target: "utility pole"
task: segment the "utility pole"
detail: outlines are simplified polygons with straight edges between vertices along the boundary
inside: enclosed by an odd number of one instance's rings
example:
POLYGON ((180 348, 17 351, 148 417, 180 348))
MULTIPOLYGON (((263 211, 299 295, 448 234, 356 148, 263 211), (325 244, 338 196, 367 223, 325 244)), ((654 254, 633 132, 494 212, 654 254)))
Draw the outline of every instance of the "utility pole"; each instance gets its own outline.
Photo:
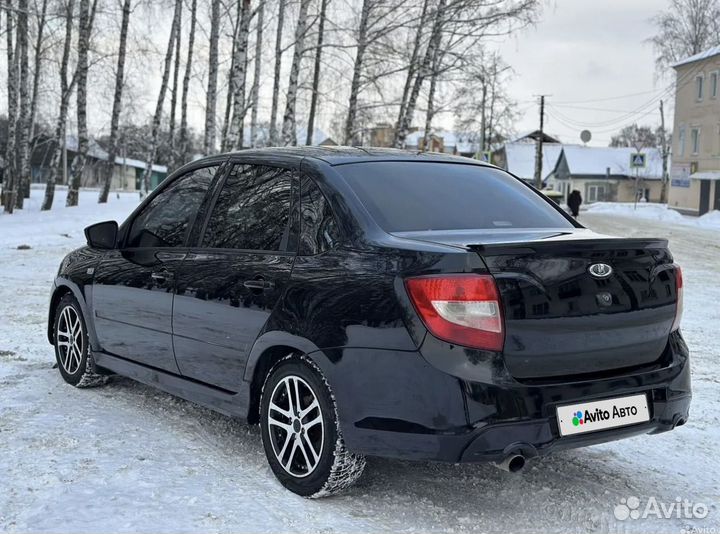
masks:
POLYGON ((667 189, 668 175, 667 164, 669 152, 667 144, 667 138, 665 129, 665 125, 663 104, 663 100, 661 98, 659 105, 660 116, 661 120, 660 141, 661 145, 662 167, 661 192, 660 199, 661 204, 667 203, 667 189))
POLYGON ((545 95, 539 95, 540 99, 540 121, 539 134, 536 143, 536 152, 535 165, 534 182, 535 186, 538 190, 542 190, 542 164, 543 154, 542 150, 543 146, 544 111, 545 99, 545 95))

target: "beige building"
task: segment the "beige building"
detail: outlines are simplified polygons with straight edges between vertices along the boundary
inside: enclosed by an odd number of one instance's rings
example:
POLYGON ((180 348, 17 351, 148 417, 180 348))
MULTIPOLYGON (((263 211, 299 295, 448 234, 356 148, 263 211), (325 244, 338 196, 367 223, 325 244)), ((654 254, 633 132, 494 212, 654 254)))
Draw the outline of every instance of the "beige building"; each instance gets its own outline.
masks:
POLYGON ((671 178, 668 196, 668 206, 685 214, 702 215, 712 210, 720 210, 720 45, 690 57, 674 65, 677 74, 673 142, 673 161, 670 173, 671 178))
POLYGON ((644 149, 641 153, 643 165, 636 168, 632 166, 632 161, 638 153, 634 148, 620 147, 592 147, 580 145, 559 145, 561 149, 553 169, 545 181, 548 189, 562 192, 564 202, 572 190, 580 191, 584 203, 589 204, 600 201, 619 202, 632 202, 636 201, 659 202, 661 197, 662 179, 662 156, 657 148, 644 149))

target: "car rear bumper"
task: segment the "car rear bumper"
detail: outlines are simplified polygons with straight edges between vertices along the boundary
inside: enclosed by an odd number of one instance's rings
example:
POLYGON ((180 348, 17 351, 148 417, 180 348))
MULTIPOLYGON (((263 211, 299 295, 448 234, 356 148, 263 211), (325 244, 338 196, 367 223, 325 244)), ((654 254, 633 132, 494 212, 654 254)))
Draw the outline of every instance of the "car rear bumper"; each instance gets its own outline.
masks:
POLYGON ((672 334, 663 364, 649 368, 563 382, 526 384, 511 379, 490 359, 474 358, 484 370, 472 369, 473 377, 485 373, 489 378, 483 381, 471 380, 449 374, 428 363, 419 352, 381 351, 366 349, 345 349, 333 363, 327 361, 322 366, 333 388, 346 444, 350 450, 363 454, 416 460, 434 460, 455 462, 499 461, 512 453, 520 453, 527 457, 547 454, 553 451, 579 447, 616 440, 635 435, 668 431, 688 420, 691 399, 690 370, 687 347, 679 334, 672 334), (558 405, 639 394, 647 394, 650 420, 644 423, 561 437, 555 413, 558 405))

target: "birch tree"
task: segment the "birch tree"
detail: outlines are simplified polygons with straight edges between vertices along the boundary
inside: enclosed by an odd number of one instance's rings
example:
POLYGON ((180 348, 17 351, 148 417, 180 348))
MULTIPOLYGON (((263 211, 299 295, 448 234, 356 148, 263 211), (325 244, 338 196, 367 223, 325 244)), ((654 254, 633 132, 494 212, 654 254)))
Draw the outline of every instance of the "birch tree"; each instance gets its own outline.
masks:
POLYGON ((55 127, 54 144, 46 179, 46 188, 41 210, 50 210, 53 204, 55 187, 61 163, 61 158, 66 142, 65 136, 67 116, 70 98, 75 82, 75 74, 69 80, 68 69, 72 42, 73 18, 75 0, 67 0, 65 4, 65 34, 60 69, 60 105, 55 127))
POLYGON ((78 150, 73 160, 71 168, 71 177, 66 200, 66 206, 77 206, 79 199, 79 190, 89 148, 89 141, 87 125, 87 92, 88 58, 90 43, 91 24, 90 19, 90 0, 80 0, 79 9, 77 80, 76 106, 78 135, 78 150))
POLYGON ((275 43, 275 56, 274 67, 273 86, 270 121, 270 131, 269 136, 271 145, 278 145, 277 117, 279 104, 279 98, 282 58, 283 51, 282 44, 282 39, 286 5, 286 0, 279 0, 278 5, 278 10, 277 25, 275 43))
POLYGON ((14 25, 13 21, 15 13, 12 0, 6 0, 6 39, 8 74, 7 78, 8 100, 8 133, 5 158, 6 163, 5 174, 3 182, 3 204, 5 212, 12 214, 15 206, 17 163, 15 146, 17 121, 18 73, 13 35, 14 25))
MULTIPOLYGON (((41 78, 43 53, 44 35, 47 22, 47 14, 48 0, 43 0, 40 11, 37 18, 37 32, 33 51, 34 55, 34 60, 33 75, 29 122, 30 126, 30 142, 32 143, 35 133, 34 129, 37 111, 37 106, 39 89, 41 78)), ((29 197, 29 187, 27 192, 29 197)))
POLYGON ((212 0, 211 6, 210 27, 209 59, 208 70, 208 80, 205 111, 204 151, 206 155, 214 153, 216 149, 216 115, 218 68, 218 50, 220 19, 220 0, 212 0))
POLYGON ((264 1, 261 2, 257 10, 257 20, 255 50, 253 83, 251 96, 252 102, 250 129, 250 139, 252 147, 257 147, 259 100, 260 79, 262 59, 263 37, 264 11, 264 1))
POLYGON ((178 30, 175 41, 175 54, 173 74, 169 121, 168 142, 171 152, 175 152, 175 135, 176 113, 177 103, 179 91, 178 88, 181 52, 182 2, 180 5, 180 13, 178 23, 178 30))
POLYGON ((442 36, 442 27, 444 20, 444 11, 448 0, 439 0, 435 10, 429 42, 426 48, 410 91, 404 113, 399 119, 395 134, 395 146, 398 148, 404 148, 406 138, 409 132, 419 94, 425 78, 429 72, 442 36))
POLYGON ((327 9, 329 0, 321 0, 318 28, 317 43, 315 51, 315 56, 313 74, 313 78, 311 90, 311 101, 308 119, 307 133, 305 142, 308 146, 312 145, 313 136, 315 125, 315 119, 320 91, 319 87, 320 83, 320 76, 325 24, 327 16, 327 9))
POLYGON ((359 91, 363 69, 363 64, 368 43, 368 28, 370 15, 374 4, 374 0, 363 0, 360 17, 360 21, 358 29, 357 46, 350 89, 349 106, 345 126, 343 144, 347 145, 358 144, 356 123, 359 91))
POLYGON ((16 176, 14 185, 15 199, 15 207, 19 209, 23 208, 26 189, 29 197, 30 181, 30 168, 29 164, 30 150, 30 122, 29 66, 28 43, 28 0, 19 0, 18 8, 17 40, 19 72, 19 111, 18 126, 19 172, 16 176))
POLYGON ((304 51, 304 44, 305 34, 307 30, 307 18, 309 5, 311 0, 300 0, 300 5, 295 35, 293 58, 290 71, 286 101, 286 106, 283 120, 282 137, 284 145, 297 145, 296 124, 296 109, 300 70, 300 66, 304 51))
POLYGON ((188 95, 191 77, 197 15, 197 0, 192 0, 190 15, 190 30, 188 40, 187 60, 186 61, 182 92, 181 105, 181 116, 179 136, 179 157, 175 167, 184 163, 188 155, 188 122, 187 111, 188 95))
POLYGON ((233 90, 233 108, 228 135, 228 148, 234 150, 243 147, 243 123, 245 118, 247 66, 247 58, 249 35, 249 27, 251 15, 250 6, 250 0, 242 0, 240 22, 237 32, 237 46, 235 50, 231 82, 233 90))
POLYGON ((122 101, 123 89, 125 81, 124 76, 127 42, 128 28, 131 11, 131 0, 124 0, 123 4, 117 65, 115 80, 115 84, 113 104, 111 118, 111 123, 110 136, 108 150, 108 161, 104 171, 104 179, 101 191, 98 199, 99 203, 106 203, 111 185, 118 149, 118 135, 120 114, 122 107, 122 101))
POLYGON ((169 38, 165 56, 163 74, 157 102, 152 124, 151 138, 146 160, 146 166, 143 174, 142 183, 141 195, 146 195, 150 189, 150 180, 152 173, 152 168, 154 164, 157 153, 159 137, 159 132, 165 98, 167 92, 169 80, 175 41, 179 33, 181 6, 182 0, 175 0, 174 14, 169 38))

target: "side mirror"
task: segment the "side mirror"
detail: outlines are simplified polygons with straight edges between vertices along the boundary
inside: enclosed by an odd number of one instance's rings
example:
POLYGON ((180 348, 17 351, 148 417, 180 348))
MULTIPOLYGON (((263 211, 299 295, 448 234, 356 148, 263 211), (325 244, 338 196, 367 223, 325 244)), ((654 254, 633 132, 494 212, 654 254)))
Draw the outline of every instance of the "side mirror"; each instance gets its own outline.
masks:
POLYGON ((118 231, 118 225, 116 221, 105 221, 87 227, 84 231, 88 244, 90 247, 102 249, 111 249, 116 248, 118 231))

